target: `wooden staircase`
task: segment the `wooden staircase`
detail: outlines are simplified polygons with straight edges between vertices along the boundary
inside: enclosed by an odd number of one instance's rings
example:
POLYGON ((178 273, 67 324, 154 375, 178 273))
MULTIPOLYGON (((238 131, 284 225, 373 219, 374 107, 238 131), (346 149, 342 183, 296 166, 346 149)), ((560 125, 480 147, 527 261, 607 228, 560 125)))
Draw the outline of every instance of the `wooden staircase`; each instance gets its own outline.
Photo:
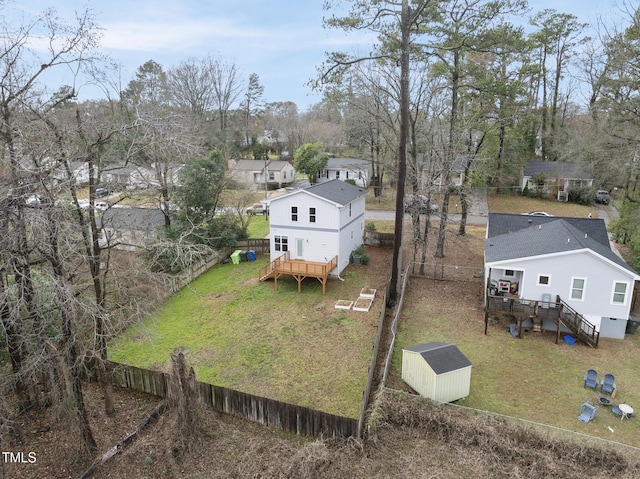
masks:
POLYGON ((599 334, 594 325, 559 298, 558 297, 561 309, 559 315, 559 321, 569 329, 572 331, 573 335, 584 343, 597 349, 599 340, 599 334))
POLYGON ((264 267, 259 270, 259 281, 264 281, 269 278, 272 277, 277 266, 281 265, 290 260, 290 252, 286 251, 284 254, 272 261, 268 265, 264 267))

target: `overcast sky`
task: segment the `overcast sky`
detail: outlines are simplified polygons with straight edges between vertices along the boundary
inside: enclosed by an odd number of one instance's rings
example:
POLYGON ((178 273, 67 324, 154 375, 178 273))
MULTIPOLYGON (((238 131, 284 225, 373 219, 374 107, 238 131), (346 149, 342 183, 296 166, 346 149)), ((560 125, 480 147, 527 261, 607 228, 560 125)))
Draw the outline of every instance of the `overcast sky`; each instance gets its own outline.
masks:
MULTIPOLYGON (((219 57, 236 64, 245 79, 252 73, 257 73, 264 88, 264 100, 269 102, 282 101, 294 101, 302 111, 320 99, 320 95, 312 92, 306 84, 316 73, 316 67, 321 64, 327 51, 356 51, 359 43, 367 43, 367 37, 348 36, 340 31, 322 29, 322 19, 327 13, 322 8, 323 0, 46 0, 15 0, 9 3, 10 8, 27 10, 31 15, 53 5, 64 19, 87 6, 93 10, 98 24, 103 30, 102 49, 123 66, 125 82, 130 80, 139 66, 152 59, 167 70, 190 58, 219 57)), ((599 14, 606 19, 615 16, 616 0, 530 0, 529 5, 536 11, 548 8, 578 16, 580 21, 595 24, 599 14)), ((86 87, 80 93, 80 97, 93 97, 99 93, 86 87)))

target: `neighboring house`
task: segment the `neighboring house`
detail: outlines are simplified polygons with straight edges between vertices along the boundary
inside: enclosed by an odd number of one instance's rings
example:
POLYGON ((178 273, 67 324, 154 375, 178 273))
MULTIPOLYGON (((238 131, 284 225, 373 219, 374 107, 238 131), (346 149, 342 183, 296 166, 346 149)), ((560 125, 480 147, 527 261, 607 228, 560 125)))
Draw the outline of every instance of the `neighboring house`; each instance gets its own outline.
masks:
MULTIPOLYGON (((80 185, 89 182, 89 173, 88 166, 87 162, 73 161, 75 162, 70 162, 70 170, 75 182, 80 185)), ((68 174, 66 170, 62 166, 58 165, 56 169, 53 170, 53 176, 56 181, 60 183, 68 181, 68 174)))
POLYGON ((459 350, 455 345, 441 342, 433 342, 402 349, 402 379, 417 392, 422 396, 440 402, 452 402, 467 397, 470 391, 470 385, 472 364, 459 350))
POLYGON ((371 174, 371 161, 367 160, 350 158, 329 158, 326 167, 322 171, 318 172, 317 182, 322 183, 337 179, 343 181, 350 179, 354 180, 357 186, 365 188, 369 185, 369 181, 371 174))
POLYGON ((104 211, 99 213, 99 226, 102 226, 100 241, 101 246, 111 245, 117 249, 128 250, 135 250, 143 246, 148 239, 156 235, 159 230, 164 227, 165 221, 163 212, 157 208, 129 207, 111 207, 104 211))
POLYGON ((536 189, 540 190, 543 195, 550 197, 557 197, 558 200, 566 201, 568 198, 568 193, 572 188, 587 187, 593 187, 593 175, 586 166, 578 163, 555 162, 541 161, 528 161, 523 171, 520 187, 523 192, 527 188, 532 191, 536 189), (536 181, 538 178, 544 179, 543 185, 537 185, 536 181))
POLYGON ((631 307, 635 281, 640 280, 640 276, 610 248, 604 219, 545 217, 491 213, 488 218, 487 233, 484 250, 485 270, 485 289, 497 289, 497 294, 514 295, 524 301, 540 301, 546 299, 555 302, 557 297, 585 318, 602 337, 623 339, 631 307))
POLYGON ((337 180, 333 180, 293 191, 269 201, 270 220, 270 236, 271 262, 288 251, 292 260, 297 259, 318 262, 328 262, 338 255, 337 267, 330 274, 337 275, 348 265, 351 252, 362 244, 364 231, 365 196, 368 190, 337 180))
POLYGON ((423 158, 421 165, 421 176, 420 183, 424 191, 435 189, 437 191, 442 190, 445 186, 452 187, 461 187, 465 178, 465 171, 467 160, 467 156, 458 156, 453 163, 448 169, 449 176, 448 181, 445 181, 447 171, 444 166, 443 162, 434 160, 430 161, 423 158))
POLYGON ((266 171, 268 185, 272 185, 280 188, 295 181, 295 174, 294 169, 290 162, 281 160, 267 160, 266 162, 262 160, 238 160, 230 165, 231 174, 235 180, 242 183, 249 188, 256 189, 265 187, 265 173, 266 171))
MULTIPOLYGON (((105 169, 102 174, 102 182, 115 186, 128 189, 143 189, 156 187, 160 186, 154 165, 146 166, 129 165, 125 167, 105 169)), ((170 166, 167 171, 165 180, 169 188, 179 186, 179 175, 181 170, 184 166, 184 164, 170 166)))

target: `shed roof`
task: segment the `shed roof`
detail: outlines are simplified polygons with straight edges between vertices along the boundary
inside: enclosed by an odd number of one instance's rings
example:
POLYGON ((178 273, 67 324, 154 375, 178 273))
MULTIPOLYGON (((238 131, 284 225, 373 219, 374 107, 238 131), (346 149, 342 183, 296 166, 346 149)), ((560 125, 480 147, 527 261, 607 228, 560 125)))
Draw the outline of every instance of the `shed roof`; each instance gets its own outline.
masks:
POLYGON ((559 162, 555 161, 528 161, 524 169, 523 176, 533 176, 537 173, 544 173, 550 176, 555 177, 578 179, 593 179, 593 175, 585 165, 578 163, 559 162))
POLYGON ((419 353, 436 374, 441 374, 461 369, 472 366, 471 362, 465 357, 455 345, 442 342, 432 342, 409 347, 404 350, 419 353))

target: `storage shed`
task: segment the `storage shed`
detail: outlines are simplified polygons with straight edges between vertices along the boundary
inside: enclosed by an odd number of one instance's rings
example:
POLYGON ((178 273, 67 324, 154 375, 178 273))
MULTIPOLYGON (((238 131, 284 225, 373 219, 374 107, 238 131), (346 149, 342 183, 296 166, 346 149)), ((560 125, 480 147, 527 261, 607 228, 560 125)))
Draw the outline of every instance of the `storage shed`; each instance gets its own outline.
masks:
POLYGON ((403 349, 402 360, 402 379, 417 392, 422 396, 440 402, 452 402, 468 396, 470 389, 471 370, 472 364, 460 351, 455 345, 441 342, 432 342, 403 349))

